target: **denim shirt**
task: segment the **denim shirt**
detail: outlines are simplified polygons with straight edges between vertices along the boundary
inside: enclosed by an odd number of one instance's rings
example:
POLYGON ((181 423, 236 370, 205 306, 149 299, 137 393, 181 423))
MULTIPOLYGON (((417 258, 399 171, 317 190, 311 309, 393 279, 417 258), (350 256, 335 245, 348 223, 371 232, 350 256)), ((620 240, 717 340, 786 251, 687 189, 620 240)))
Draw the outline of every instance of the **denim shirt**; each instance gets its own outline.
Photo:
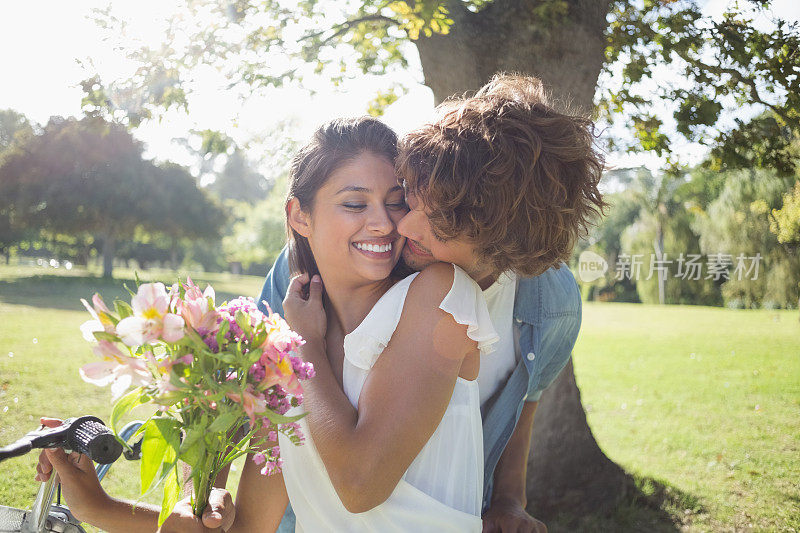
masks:
MULTIPOLYGON (((491 500, 494 469, 514 430, 525 402, 538 401, 542 393, 554 380, 566 365, 576 341, 581 321, 581 301, 578 286, 570 270, 563 264, 558 268, 552 268, 535 277, 518 279, 513 314, 517 364, 507 381, 482 407, 484 442, 484 491, 483 510, 486 510, 491 500)), ((283 314, 282 302, 288 286, 290 275, 285 247, 267 276, 258 303, 262 311, 266 310, 264 302, 275 312, 283 314)))

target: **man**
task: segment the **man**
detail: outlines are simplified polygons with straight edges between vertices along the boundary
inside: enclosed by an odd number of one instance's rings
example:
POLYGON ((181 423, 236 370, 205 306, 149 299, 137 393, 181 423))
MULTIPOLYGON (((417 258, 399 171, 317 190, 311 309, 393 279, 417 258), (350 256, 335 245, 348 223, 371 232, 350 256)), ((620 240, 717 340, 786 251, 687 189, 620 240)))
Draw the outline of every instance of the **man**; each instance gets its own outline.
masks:
MULTIPOLYGON (((574 278, 562 262, 568 258, 577 237, 586 231, 590 219, 605 206, 597 189, 603 163, 594 146, 591 121, 559 112, 549 105, 540 82, 530 77, 498 75, 472 98, 450 100, 441 106, 438 120, 407 135, 400 144, 396 168, 406 190, 410 211, 398 225, 398 231, 408 239, 402 257, 408 266, 418 271, 437 260, 472 265, 467 271, 482 287, 494 325, 501 338, 497 352, 483 359, 478 380, 481 397, 484 435, 484 531, 546 531, 546 527, 526 512, 526 469, 534 417, 540 396, 566 364, 577 337, 581 318, 581 300, 574 278)), ((259 301, 280 313, 290 276, 285 249, 267 276, 259 301)))

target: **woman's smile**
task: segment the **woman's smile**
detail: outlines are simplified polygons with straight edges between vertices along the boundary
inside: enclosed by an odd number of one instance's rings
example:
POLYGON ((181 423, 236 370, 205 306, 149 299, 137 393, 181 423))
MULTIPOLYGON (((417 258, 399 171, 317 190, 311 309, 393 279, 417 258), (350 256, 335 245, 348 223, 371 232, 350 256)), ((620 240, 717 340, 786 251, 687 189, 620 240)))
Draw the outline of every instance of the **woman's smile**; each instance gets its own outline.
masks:
POLYGON ((352 245, 356 250, 365 256, 372 259, 387 260, 392 260, 394 256, 393 251, 398 237, 382 239, 370 239, 354 242, 352 245))

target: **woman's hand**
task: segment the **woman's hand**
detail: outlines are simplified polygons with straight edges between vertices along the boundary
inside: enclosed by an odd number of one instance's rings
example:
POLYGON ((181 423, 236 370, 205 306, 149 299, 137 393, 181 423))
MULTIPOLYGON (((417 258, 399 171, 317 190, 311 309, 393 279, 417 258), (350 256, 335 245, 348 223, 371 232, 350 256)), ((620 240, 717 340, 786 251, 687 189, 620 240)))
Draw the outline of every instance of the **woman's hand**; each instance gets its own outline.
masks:
MULTIPOLYGON (((47 448, 40 453, 36 477, 37 481, 46 482, 53 474, 54 469, 59 476, 65 501, 72 512, 77 518, 84 521, 96 509, 102 509, 105 501, 109 498, 102 488, 98 479, 93 463, 87 456, 74 452, 68 455, 62 448, 47 448)), ((41 425, 48 427, 57 427, 62 424, 62 420, 49 418, 40 418, 41 425)))
POLYGON ((310 343, 315 342, 324 343, 327 326, 327 317, 322 304, 322 280, 317 274, 309 280, 308 274, 301 274, 291 279, 283 302, 284 316, 290 327, 306 341, 310 343), (303 297, 303 288, 307 283, 309 287, 308 298, 303 297))
POLYGON ((193 515, 190 496, 178 502, 169 516, 159 530, 159 533, 204 533, 212 531, 226 531, 231 528, 235 519, 235 508, 230 494, 227 490, 219 488, 213 488, 209 496, 209 501, 201 519, 193 515))

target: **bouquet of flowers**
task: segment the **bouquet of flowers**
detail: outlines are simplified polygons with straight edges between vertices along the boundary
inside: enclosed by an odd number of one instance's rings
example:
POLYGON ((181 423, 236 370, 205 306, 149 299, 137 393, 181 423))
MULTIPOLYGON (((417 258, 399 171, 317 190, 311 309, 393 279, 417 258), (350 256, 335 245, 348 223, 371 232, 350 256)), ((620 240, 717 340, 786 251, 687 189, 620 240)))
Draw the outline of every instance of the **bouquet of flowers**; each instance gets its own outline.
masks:
POLYGON ((110 385, 114 401, 110 425, 116 434, 121 417, 139 405, 150 404, 158 407, 137 433, 142 435, 141 486, 143 495, 164 484, 160 526, 170 513, 181 494, 181 477, 177 467, 179 459, 190 466, 194 490, 192 504, 195 515, 200 516, 207 503, 214 480, 221 469, 242 455, 255 452, 267 442, 273 446, 254 454, 254 461, 263 465, 262 474, 271 474, 281 468, 276 434, 283 433, 296 445, 304 441, 295 417, 284 416, 287 410, 302 403, 302 390, 299 381, 313 376, 313 367, 292 354, 303 341, 278 314, 263 314, 251 298, 238 298, 217 307, 211 285, 202 292, 190 279, 174 285, 168 291, 162 283, 141 284, 129 304, 117 299, 113 312, 96 293, 91 303, 81 300, 93 318, 80 326, 85 339, 95 343, 94 352, 101 360, 81 367, 80 374, 85 381, 101 386, 110 385), (255 434, 263 429, 269 440, 251 441, 255 434))

